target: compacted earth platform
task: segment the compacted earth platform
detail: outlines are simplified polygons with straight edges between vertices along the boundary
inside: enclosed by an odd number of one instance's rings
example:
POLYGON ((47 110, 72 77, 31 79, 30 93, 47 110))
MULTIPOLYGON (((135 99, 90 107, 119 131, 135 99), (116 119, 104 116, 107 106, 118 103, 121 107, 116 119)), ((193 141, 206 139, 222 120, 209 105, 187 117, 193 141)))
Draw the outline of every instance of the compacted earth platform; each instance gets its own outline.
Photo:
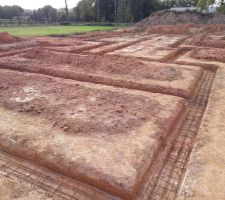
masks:
POLYGON ((40 75, 10 71, 8 70, 1 70, 0 74, 1 98, 0 102, 1 106, 1 121, 0 140, 1 147, 8 151, 43 165, 59 171, 64 174, 97 186, 108 191, 119 195, 123 197, 133 196, 142 183, 144 175, 150 166, 161 146, 173 129, 175 122, 181 117, 184 110, 184 100, 181 98, 160 94, 146 93, 135 91, 98 86, 88 83, 83 83, 40 75))

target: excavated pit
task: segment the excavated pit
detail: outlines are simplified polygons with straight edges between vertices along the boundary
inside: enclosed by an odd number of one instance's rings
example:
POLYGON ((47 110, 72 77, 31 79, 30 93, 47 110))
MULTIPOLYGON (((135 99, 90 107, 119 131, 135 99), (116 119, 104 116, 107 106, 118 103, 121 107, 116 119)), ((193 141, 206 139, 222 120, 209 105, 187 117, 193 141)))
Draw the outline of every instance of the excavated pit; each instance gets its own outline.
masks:
POLYGON ((135 57, 140 58, 146 58, 146 59, 159 61, 173 52, 174 52, 174 49, 170 47, 172 45, 180 40, 184 38, 184 36, 175 35, 171 36, 156 36, 150 39, 139 43, 134 45, 129 46, 129 47, 114 51, 108 54, 118 55, 135 57))
POLYGON ((143 61, 138 61, 134 59, 129 59, 120 57, 112 56, 84 55, 78 55, 74 56, 70 54, 60 53, 56 53, 39 49, 34 50, 27 53, 9 57, 2 58, 0 62, 0 68, 7 68, 21 71, 25 71, 50 75, 70 79, 104 84, 114 86, 132 89, 136 89, 146 91, 175 95, 186 98, 190 98, 198 82, 201 78, 203 74, 203 70, 201 68, 188 66, 181 66, 174 64, 168 64, 154 63, 143 61))
MULTIPOLYGON (((200 25, 194 27, 201 35, 190 35, 190 32, 186 33, 188 25, 182 32, 164 33, 153 32, 149 35, 149 29, 131 28, 119 31, 94 33, 68 38, 59 38, 41 37, 28 39, 18 44, 13 44, 8 48, 0 45, 0 168, 4 172, 4 176, 14 179, 22 179, 41 188, 49 194, 60 199, 68 199, 89 200, 93 199, 114 200, 175 199, 183 177, 205 110, 217 67, 217 62, 224 62, 221 29, 218 25, 219 34, 202 34, 202 30, 209 30, 210 26, 205 28, 200 25), (30 43, 36 47, 28 48, 23 42, 30 43), (207 48, 212 44, 212 49, 207 48)), ((157 31, 168 29, 168 25, 158 27, 157 31)), ((181 27, 173 25, 172 31, 181 27)))

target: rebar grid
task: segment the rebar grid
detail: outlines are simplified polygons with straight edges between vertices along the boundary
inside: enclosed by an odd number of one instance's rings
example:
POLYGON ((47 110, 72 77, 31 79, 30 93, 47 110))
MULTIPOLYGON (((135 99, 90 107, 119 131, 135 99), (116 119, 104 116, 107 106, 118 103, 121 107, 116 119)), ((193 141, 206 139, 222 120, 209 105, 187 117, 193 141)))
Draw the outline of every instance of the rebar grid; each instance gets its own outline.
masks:
POLYGON ((194 142, 198 132, 205 109, 207 105, 208 100, 212 84, 214 79, 215 73, 208 71, 201 83, 193 98, 188 102, 188 108, 184 123, 181 128, 169 153, 162 167, 157 171, 152 179, 148 180, 148 184, 145 191, 142 195, 141 200, 172 200, 176 197, 179 187, 181 181, 184 173, 186 169, 188 160, 194 145, 194 142))
POLYGON ((32 188, 37 187, 41 189, 46 192, 46 196, 59 199, 68 200, 93 200, 100 199, 98 200, 113 199, 117 199, 95 188, 78 181, 68 178, 60 174, 56 173, 24 160, 13 156, 7 153, 0 150, 0 175, 8 178, 12 180, 20 182, 20 183, 25 182, 30 184, 32 188))

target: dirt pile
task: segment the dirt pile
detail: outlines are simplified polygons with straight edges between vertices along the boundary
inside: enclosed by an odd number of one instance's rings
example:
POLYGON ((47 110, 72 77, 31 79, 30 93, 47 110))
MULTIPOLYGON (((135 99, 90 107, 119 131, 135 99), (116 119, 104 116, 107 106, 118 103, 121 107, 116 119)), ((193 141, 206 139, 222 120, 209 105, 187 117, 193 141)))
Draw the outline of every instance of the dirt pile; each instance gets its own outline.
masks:
POLYGON ((196 24, 225 24, 225 15, 219 14, 205 14, 199 13, 195 11, 177 12, 178 11, 162 10, 164 11, 159 11, 144 19, 135 25, 138 27, 148 27, 154 25, 166 25, 185 24, 191 24, 189 23, 196 24))
POLYGON ((12 43, 20 41, 21 40, 17 37, 15 37, 11 35, 7 32, 0 32, 0 43, 12 43))

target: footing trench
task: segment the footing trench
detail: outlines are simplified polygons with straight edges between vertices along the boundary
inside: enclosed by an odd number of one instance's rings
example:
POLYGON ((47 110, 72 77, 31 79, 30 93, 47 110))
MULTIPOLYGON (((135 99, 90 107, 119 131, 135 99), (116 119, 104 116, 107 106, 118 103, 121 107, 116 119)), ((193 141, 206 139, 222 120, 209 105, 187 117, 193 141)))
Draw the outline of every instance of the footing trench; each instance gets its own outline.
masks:
POLYGON ((208 72, 200 84, 200 85, 193 98, 188 102, 187 111, 184 123, 180 130, 174 143, 162 167, 155 173, 154 178, 148 181, 148 185, 145 189, 140 199, 145 200, 149 199, 154 200, 169 200, 175 199, 183 176, 186 170, 187 163, 191 152, 193 148, 195 139, 199 130, 204 113, 207 105, 210 92, 213 81, 215 76, 215 72, 208 72))
MULTIPOLYGON (((154 177, 149 178, 137 198, 138 200, 157 199, 175 199, 180 184, 187 165, 190 154, 193 148, 194 142, 200 126, 207 104, 212 84, 216 73, 211 71, 206 71, 206 74, 200 83, 192 99, 188 100, 187 111, 185 116, 185 120, 165 161, 161 167, 154 173, 154 177)), ((16 181, 25 182, 31 185, 32 188, 37 187, 42 189, 46 192, 46 196, 59 199, 77 199, 81 200, 85 199, 88 200, 92 199, 94 200, 98 199, 102 200, 119 199, 84 183, 62 176, 62 175, 41 167, 23 159, 15 157, 0 150, 0 175, 16 181)))

